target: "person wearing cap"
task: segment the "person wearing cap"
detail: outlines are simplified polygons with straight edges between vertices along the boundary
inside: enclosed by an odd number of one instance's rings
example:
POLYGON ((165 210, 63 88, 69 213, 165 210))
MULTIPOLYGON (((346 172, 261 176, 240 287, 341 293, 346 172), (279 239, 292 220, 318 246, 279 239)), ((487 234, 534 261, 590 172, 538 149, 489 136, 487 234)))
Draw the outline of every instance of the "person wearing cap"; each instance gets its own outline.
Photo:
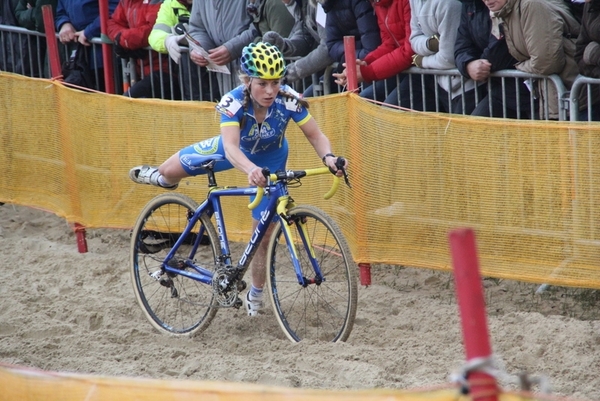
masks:
MULTIPOLYGON (((225 155, 226 160, 215 164, 214 172, 235 168, 247 174, 248 184, 263 187, 268 183, 261 170, 265 167, 273 172, 285 169, 288 155, 288 142, 285 135, 286 127, 291 119, 297 124, 324 164, 341 175, 336 166, 337 157, 333 153, 329 139, 320 129, 308 110, 308 104, 295 90, 280 82, 285 74, 285 63, 282 54, 276 46, 261 41, 244 47, 240 61, 242 84, 224 95, 216 107, 221 116, 220 128, 221 134, 181 149, 158 167, 145 165, 132 168, 128 174, 135 183, 148 184, 171 190, 177 189, 179 181, 187 177, 205 174, 205 170, 194 163, 194 155, 225 155)), ((251 288, 244 299, 248 315, 255 316, 263 306, 263 289, 266 278, 266 242, 262 242, 251 263, 251 288)), ((266 196, 252 212, 254 230, 267 204, 266 196)))

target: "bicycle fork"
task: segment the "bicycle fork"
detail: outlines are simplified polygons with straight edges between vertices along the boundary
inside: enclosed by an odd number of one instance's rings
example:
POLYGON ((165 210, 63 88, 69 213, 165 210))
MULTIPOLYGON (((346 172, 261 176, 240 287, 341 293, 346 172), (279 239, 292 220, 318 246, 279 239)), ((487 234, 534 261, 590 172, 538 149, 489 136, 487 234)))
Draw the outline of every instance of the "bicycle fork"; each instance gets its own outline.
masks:
POLYGON ((289 201, 280 202, 277 209, 282 222, 282 230, 286 240, 286 244, 292 260, 298 283, 304 287, 313 284, 320 285, 324 279, 320 266, 316 258, 316 254, 306 225, 306 219, 299 217, 294 217, 288 216, 286 212, 289 207, 294 206, 288 203, 289 201), (294 241, 292 231, 292 226, 295 226, 303 246, 306 251, 315 275, 311 278, 303 276, 302 269, 298 252, 297 247, 294 241))

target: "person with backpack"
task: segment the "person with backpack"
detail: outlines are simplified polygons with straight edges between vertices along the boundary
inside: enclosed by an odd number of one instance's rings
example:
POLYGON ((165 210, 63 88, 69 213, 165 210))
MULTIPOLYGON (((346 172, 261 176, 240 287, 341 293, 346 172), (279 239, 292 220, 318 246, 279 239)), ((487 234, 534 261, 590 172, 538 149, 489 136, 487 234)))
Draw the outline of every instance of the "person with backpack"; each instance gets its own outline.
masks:
MULTIPOLYGON (((62 44, 66 45, 70 54, 79 47, 84 50, 85 58, 94 77, 93 89, 104 91, 104 73, 103 56, 100 46, 92 47, 91 38, 100 38, 101 34, 99 4, 97 0, 58 0, 55 18, 55 28, 58 33, 59 39, 62 44)), ((109 15, 112 15, 119 3, 119 0, 108 0, 109 15)), ((80 58, 80 62, 84 61, 80 58)))

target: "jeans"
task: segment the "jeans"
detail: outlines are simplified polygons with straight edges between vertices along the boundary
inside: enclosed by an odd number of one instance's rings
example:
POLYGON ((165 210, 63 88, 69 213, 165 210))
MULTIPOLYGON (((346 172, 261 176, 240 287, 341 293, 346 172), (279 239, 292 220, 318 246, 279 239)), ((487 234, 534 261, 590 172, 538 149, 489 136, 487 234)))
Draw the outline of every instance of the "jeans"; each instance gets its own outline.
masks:
POLYGON ((371 99, 382 102, 386 100, 386 95, 391 92, 395 89, 399 80, 401 80, 401 76, 399 77, 394 76, 387 79, 373 82, 372 84, 365 87, 360 93, 360 97, 364 98, 371 99))

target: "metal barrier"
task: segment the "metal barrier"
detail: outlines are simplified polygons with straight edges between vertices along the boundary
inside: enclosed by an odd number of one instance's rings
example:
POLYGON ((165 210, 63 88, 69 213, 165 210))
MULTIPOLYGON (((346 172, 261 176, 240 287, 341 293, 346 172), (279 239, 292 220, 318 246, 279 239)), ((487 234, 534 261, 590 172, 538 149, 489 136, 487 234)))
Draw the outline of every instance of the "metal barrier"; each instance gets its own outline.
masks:
POLYGON ((577 110, 580 112, 570 112, 570 121, 600 121, 600 112, 595 108, 600 108, 600 105, 595 104, 594 100, 598 101, 600 90, 600 78, 593 78, 579 75, 575 80, 568 95, 569 110, 577 110), (581 92, 584 88, 586 90, 587 100, 586 107, 582 109, 580 102, 581 92))
MULTIPOLYGON (((147 77, 142 73, 147 66, 142 59, 131 58, 126 60, 121 59, 121 65, 117 67, 121 73, 122 84, 115 87, 123 87, 121 94, 126 93, 139 81, 146 79, 151 88, 151 97, 175 100, 219 101, 221 96, 215 73, 197 65, 190 60, 188 47, 180 47, 181 53, 181 58, 178 65, 171 61, 168 55, 154 52, 148 46, 148 63, 153 64, 153 58, 159 57, 158 64, 160 68, 155 73, 147 77), (163 71, 164 59, 168 60, 168 71, 163 71), (137 69, 142 72, 138 76, 137 69), (170 82, 164 82, 167 78, 170 82)), ((326 95, 321 86, 316 83, 316 74, 308 78, 289 84, 297 92, 302 93, 308 86, 312 84, 317 95, 326 95)), ((293 61, 297 58, 291 58, 286 61, 293 61)))
MULTIPOLYGON (((565 86, 560 77, 556 74, 548 76, 525 73, 517 70, 503 70, 492 73, 490 77, 499 79, 502 90, 502 118, 511 118, 508 114, 506 98, 506 90, 511 84, 517 94, 523 93, 527 95, 528 109, 537 111, 527 116, 522 115, 522 108, 521 97, 517 95, 516 104, 517 119, 537 119, 550 120, 549 99, 544 98, 543 104, 539 105, 539 99, 536 90, 529 89, 541 86, 547 94, 552 84, 557 94, 556 101, 559 107, 559 120, 566 120, 568 116, 568 107, 563 100, 568 94, 565 86), (528 85, 523 84, 528 81, 528 85)), ((462 114, 465 114, 465 95, 469 90, 467 82, 473 82, 464 78, 457 69, 444 70, 427 69, 412 67, 395 76, 396 81, 393 88, 400 88, 401 81, 408 77, 418 76, 418 82, 421 86, 420 90, 423 95, 423 104, 426 100, 425 77, 433 76, 435 87, 434 97, 438 98, 443 96, 439 84, 443 80, 448 80, 448 87, 452 87, 452 80, 460 81, 459 95, 462 103, 462 114)), ((409 80, 410 95, 409 93, 410 104, 407 108, 418 109, 423 105, 415 105, 414 86, 413 80, 409 80)), ((490 79, 485 83, 480 83, 478 87, 486 89, 484 93, 492 93, 492 85, 490 79)), ((473 93, 476 106, 483 100, 484 96, 476 89, 473 93)), ((490 95, 487 99, 490 115, 492 115, 492 100, 490 95)), ((453 99, 451 94, 447 92, 447 102, 451 103, 453 99)), ((438 102, 435 102, 436 112, 441 112, 438 102)), ((385 91, 386 99, 392 91, 385 91)), ((400 93, 398 89, 398 101, 400 105, 400 93)), ((363 83, 362 88, 368 86, 363 83)))
MULTIPOLYGON (((148 48, 147 63, 156 64, 161 67, 148 76, 143 75, 146 66, 142 59, 133 59, 125 60, 115 57, 113 68, 115 86, 118 94, 129 94, 132 86, 145 79, 150 97, 174 100, 191 100, 218 101, 220 94, 214 73, 196 65, 190 60, 187 47, 181 47, 182 55, 179 65, 172 62, 167 54, 157 53, 148 48), (162 70, 166 64, 168 69, 162 70)), ((502 94, 502 107, 501 118, 556 119, 550 115, 549 101, 558 102, 558 120, 579 120, 578 113, 569 113, 569 110, 579 110, 579 105, 575 95, 578 95, 583 85, 587 85, 588 93, 591 94, 590 85, 599 84, 600 80, 582 77, 577 80, 571 92, 568 91, 558 75, 547 76, 530 74, 515 70, 503 70, 491 74, 491 77, 501 80, 502 94), (506 89, 512 86, 517 93, 527 93, 527 104, 521 104, 521 99, 517 96, 516 116, 510 116, 507 108, 506 89), (540 91, 527 88, 542 88, 542 91, 548 93, 550 88, 554 89, 558 99, 536 96, 540 91), (535 111, 527 115, 521 114, 523 107, 535 111), (529 82, 528 86, 524 88, 524 82, 529 82)), ((7 55, 3 45, 0 51, 0 69, 34 77, 49 77, 48 73, 40 73, 48 70, 46 56, 45 35, 37 32, 18 27, 0 25, 0 40, 11 34, 28 45, 29 52, 7 55), (36 68, 23 69, 8 68, 18 63, 17 57, 36 68)), ((441 111, 437 102, 443 95, 439 88, 439 83, 460 80, 460 90, 462 105, 462 113, 466 115, 464 95, 469 91, 468 83, 473 81, 466 80, 457 69, 447 70, 437 70, 412 67, 391 79, 390 89, 383 83, 386 98, 395 88, 399 88, 404 77, 412 77, 409 88, 410 108, 419 109, 415 103, 415 83, 421 86, 421 92, 426 96, 424 89, 426 77, 433 77, 435 84, 436 111, 441 111)), ((289 84, 301 94, 308 86, 312 86, 313 96, 329 95, 333 86, 331 72, 336 68, 334 64, 327 68, 322 76, 315 74, 301 81, 289 84)), ((103 76, 95 65, 102 51, 102 39, 93 37, 91 54, 93 59, 90 63, 97 88, 103 87, 103 76)), ((484 98, 488 98, 488 110, 492 116, 492 97, 483 95, 477 89, 473 94, 477 106, 484 98)), ((67 60, 69 56, 68 46, 58 42, 62 59, 67 60)), ((492 85, 490 81, 478 85, 484 94, 492 92, 492 85)), ((592 119, 591 104, 594 96, 588 96, 588 119, 592 119)), ((448 92, 448 99, 443 99, 449 103, 453 100, 448 92)), ((337 86, 337 92, 345 89, 337 86)), ((362 84, 363 89, 369 85, 362 84)), ((398 89, 398 105, 400 97, 398 89)))
POLYGON ((31 31, 24 28, 5 25, 0 25, 0 70, 19 74, 32 77, 49 77, 49 74, 44 75, 46 44, 45 35, 36 31, 31 31), (4 45, 9 42, 14 43, 10 50, 4 45))

